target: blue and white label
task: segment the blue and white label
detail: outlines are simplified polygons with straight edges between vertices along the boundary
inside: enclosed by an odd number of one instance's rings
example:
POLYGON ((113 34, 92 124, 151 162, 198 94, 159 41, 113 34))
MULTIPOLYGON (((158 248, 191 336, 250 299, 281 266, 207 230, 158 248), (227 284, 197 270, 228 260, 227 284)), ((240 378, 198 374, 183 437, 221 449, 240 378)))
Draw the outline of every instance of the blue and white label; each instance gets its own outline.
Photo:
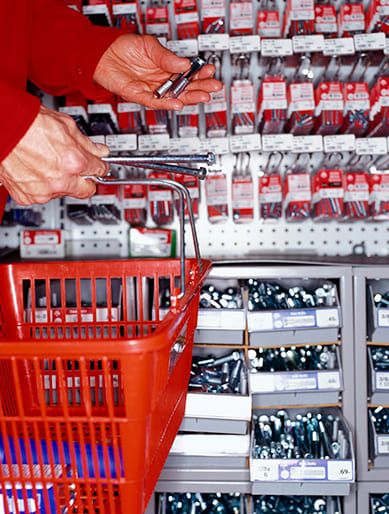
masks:
POLYGON ((332 328, 339 327, 340 320, 338 308, 324 308, 322 309, 293 310, 277 311, 250 312, 248 318, 248 323, 249 331, 287 330, 311 328, 332 328))
POLYGON ((250 384, 252 393, 266 393, 289 392, 313 390, 341 390, 341 381, 340 370, 335 371, 310 371, 298 373, 289 372, 261 373, 250 374, 250 384))

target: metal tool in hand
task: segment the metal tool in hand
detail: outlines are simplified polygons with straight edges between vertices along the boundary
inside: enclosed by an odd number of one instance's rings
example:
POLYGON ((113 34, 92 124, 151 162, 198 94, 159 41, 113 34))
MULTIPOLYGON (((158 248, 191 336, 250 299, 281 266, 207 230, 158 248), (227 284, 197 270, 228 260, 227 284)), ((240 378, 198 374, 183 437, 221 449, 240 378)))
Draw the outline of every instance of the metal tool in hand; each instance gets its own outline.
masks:
POLYGON ((175 163, 202 164, 201 163, 209 165, 215 164, 216 160, 215 154, 209 152, 205 154, 181 155, 168 155, 138 156, 134 155, 115 157, 117 156, 110 156, 101 159, 109 164, 119 164, 123 166, 128 166, 140 168, 194 176, 202 180, 205 178, 207 172, 206 168, 202 167, 195 169, 186 166, 174 164, 175 163))
POLYGON ((186 88, 196 73, 200 71, 205 64, 205 61, 200 57, 196 57, 191 60, 191 66, 188 71, 178 74, 173 75, 157 89, 154 93, 154 98, 161 99, 167 96, 174 98, 177 98, 186 88))

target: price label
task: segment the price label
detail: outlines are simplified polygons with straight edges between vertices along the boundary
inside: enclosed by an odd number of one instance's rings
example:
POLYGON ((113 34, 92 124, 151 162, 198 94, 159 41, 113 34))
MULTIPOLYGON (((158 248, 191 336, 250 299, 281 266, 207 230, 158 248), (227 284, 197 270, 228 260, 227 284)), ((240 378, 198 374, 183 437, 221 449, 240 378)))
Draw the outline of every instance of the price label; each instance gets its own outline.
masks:
POLYGON ((277 462, 273 462, 268 460, 260 459, 253 459, 251 462, 251 481, 278 481, 278 468, 279 466, 277 462))
POLYGON ((280 376, 276 378, 276 391, 292 391, 313 390, 317 389, 317 380, 316 373, 304 373, 298 374, 295 373, 291 374, 278 375, 280 376))
POLYGON ((386 38, 384 52, 385 55, 389 55, 389 38, 386 38))
POLYGON ((318 52, 322 52, 324 49, 324 35, 302 35, 300 36, 295 36, 292 38, 293 44, 293 49, 295 53, 318 52))
POLYGON ((173 154, 177 153, 183 155, 183 154, 198 153, 200 152, 200 140, 196 136, 191 138, 174 138, 170 139, 170 144, 169 153, 173 154))
POLYGON ((220 312, 215 309, 211 311, 203 309, 199 309, 198 317, 198 321, 197 328, 200 329, 218 329, 222 328, 222 317, 220 312))
POLYGON ((212 152, 218 155, 228 154, 229 152, 229 138, 227 137, 222 138, 222 137, 218 138, 214 137, 216 138, 211 138, 207 139, 206 143, 207 143, 208 152, 212 152))
POLYGON ((293 136, 293 153, 302 153, 323 152, 323 140, 322 136, 318 135, 311 136, 293 136))
POLYGON ((387 141, 385 137, 374 137, 370 138, 356 138, 356 153, 359 155, 385 155, 388 151, 387 141))
POLYGON ((137 149, 137 136, 134 134, 119 134, 115 135, 106 135, 106 143, 109 147, 111 151, 132 151, 137 149))
POLYGON ((324 55, 350 55, 355 53, 354 41, 353 38, 337 38, 332 39, 325 39, 324 44, 324 49, 323 51, 324 55))
POLYGON ((87 122, 87 113, 85 108, 81 106, 63 106, 65 107, 60 107, 58 111, 63 112, 71 116, 82 116, 87 122))
POLYGON ((318 328, 324 328, 339 327, 339 312, 336 308, 334 309, 316 309, 316 321, 318 328))
POLYGON ((340 151, 340 152, 345 151, 355 151, 355 135, 351 134, 344 134, 342 135, 324 136, 324 151, 328 153, 340 151))
POLYGON ((358 34, 354 35, 354 42, 356 51, 379 50, 385 50, 386 40, 384 33, 365 33, 363 34, 358 34))
POLYGON ((278 135, 262 135, 262 146, 264 151, 293 151, 293 134, 280 134, 278 135))
POLYGON ((251 151, 259 151, 261 148, 261 138, 259 134, 248 134, 246 135, 234 135, 229 138, 230 149, 232 153, 235 153, 251 151))
POLYGON ((375 383, 376 389, 381 390, 389 390, 389 373, 387 372, 376 372, 375 379, 375 383))
POLYGON ((290 479, 291 480, 325 480, 326 476, 326 468, 323 466, 314 466, 310 467, 302 465, 303 466, 295 466, 291 467, 289 471, 285 470, 281 472, 281 478, 286 480, 290 479))
POLYGON ((198 55, 198 43, 197 39, 188 39, 184 40, 173 40, 167 42, 167 48, 174 53, 182 57, 190 57, 198 55))
POLYGON ((221 51, 229 49, 229 34, 202 34, 198 36, 198 45, 199 51, 221 51))
POLYGON ((318 377, 318 390, 340 390, 341 386, 341 380, 339 371, 329 372, 318 372, 317 379, 318 377))
POLYGON ((230 37, 229 44, 230 42, 230 53, 234 54, 237 53, 244 53, 251 52, 260 51, 260 37, 256 35, 251 35, 247 36, 230 37))
POLYGON ((105 144, 105 136, 103 135, 92 135, 94 136, 89 136, 89 139, 94 143, 101 144, 105 144))
POLYGON ((112 7, 114 16, 115 15, 132 14, 136 14, 137 12, 137 5, 134 1, 134 3, 116 4, 115 3, 112 7))
POLYGON ((273 329, 273 316, 271 312, 253 312, 248 314, 248 325, 249 331, 268 331, 273 329))
POLYGON ((389 436, 385 435, 377 435, 377 446, 378 454, 389 454, 389 436))
POLYGON ((308 314, 296 313, 297 315, 288 315, 278 319, 277 319, 275 314, 274 316, 274 329, 280 329, 284 328, 287 329, 302 328, 315 327, 315 318, 314 314, 308 314))
POLYGON ((378 309, 378 326, 381 327, 389 327, 389 309, 378 309))
POLYGON ((285 56, 292 55, 293 53, 292 40, 288 39, 261 39, 261 54, 264 56, 274 57, 281 56, 285 56))
POLYGON ((168 151, 170 146, 169 135, 165 134, 161 134, 157 135, 139 135, 138 142, 139 150, 144 152, 157 151, 168 151))
POLYGON ((348 482, 353 481, 354 477, 353 476, 353 468, 352 461, 347 461, 329 460, 327 466, 328 476, 328 480, 335 481, 346 481, 348 482))

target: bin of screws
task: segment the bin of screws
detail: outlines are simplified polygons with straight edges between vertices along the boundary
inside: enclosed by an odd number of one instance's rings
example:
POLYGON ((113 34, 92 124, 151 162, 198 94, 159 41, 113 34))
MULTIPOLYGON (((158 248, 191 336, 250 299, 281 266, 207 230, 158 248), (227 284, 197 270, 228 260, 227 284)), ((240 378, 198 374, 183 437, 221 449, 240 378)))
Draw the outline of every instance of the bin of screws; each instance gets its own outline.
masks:
POLYGON ((368 339, 373 342, 386 343, 389 338, 389 280, 373 280, 369 282, 368 293, 368 309, 367 313, 368 321, 368 339))
POLYGON ((380 404, 389 404, 389 348, 384 346, 371 346, 367 348, 368 356, 369 393, 370 403, 377 405, 380 404))
POLYGON ((389 467, 389 408, 379 406, 374 408, 369 409, 369 415, 370 425, 369 430, 370 434, 370 458, 375 468, 385 468, 389 467))
POLYGON ((253 396, 253 404, 256 408, 275 405, 328 404, 336 404, 339 399, 339 394, 342 389, 342 376, 341 372, 339 347, 334 344, 298 347, 294 346, 275 348, 250 348, 248 352, 249 380, 251 392, 253 396))
POLYGON ((246 327, 246 313, 243 300, 243 294, 237 279, 228 279, 215 278, 209 280, 202 289, 200 295, 200 305, 198 319, 198 325, 195 334, 195 343, 226 344, 243 344, 245 327, 246 327))
POLYGON ((370 495, 370 514, 389 514, 389 494, 387 493, 385 494, 374 494, 370 495))
POLYGON ((190 378, 185 414, 180 430, 183 431, 217 433, 246 434, 248 429, 248 424, 251 419, 251 398, 248 388, 248 372, 243 351, 212 348, 212 354, 208 348, 195 347, 190 378))
POLYGON ((271 280, 265 281, 251 277, 246 283, 248 290, 248 327, 251 345, 270 346, 281 345, 287 342, 293 344, 304 344, 326 342, 336 342, 338 338, 338 330, 341 325, 341 317, 338 294, 336 285, 329 281, 322 281, 310 279, 303 279, 291 281, 281 280, 271 280))
POLYGON ((273 481, 279 488, 281 481, 284 494, 290 494, 296 482, 308 484, 303 493, 336 495, 347 494, 354 479, 354 456, 350 431, 340 411, 335 408, 326 408, 319 411, 299 408, 284 410, 256 410, 253 416, 252 451, 250 463, 250 472, 254 494, 275 493, 268 485, 273 481), (293 487, 288 490, 288 484, 293 487))
POLYGON ((198 493, 163 493, 158 496, 158 514, 248 514, 247 498, 243 495, 239 493, 198 493))
POLYGON ((253 509, 252 514, 278 514, 283 513, 306 514, 313 514, 317 513, 328 514, 342 514, 342 503, 340 497, 334 496, 276 496, 263 495, 253 497, 253 509))

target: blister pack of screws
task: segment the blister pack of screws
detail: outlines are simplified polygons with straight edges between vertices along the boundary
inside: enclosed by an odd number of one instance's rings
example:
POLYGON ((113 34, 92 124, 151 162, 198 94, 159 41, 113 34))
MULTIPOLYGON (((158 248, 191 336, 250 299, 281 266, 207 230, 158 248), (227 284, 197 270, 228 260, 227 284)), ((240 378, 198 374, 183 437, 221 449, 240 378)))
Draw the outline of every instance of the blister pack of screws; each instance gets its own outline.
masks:
POLYGON ((158 514, 248 514, 245 496, 238 493, 234 494, 232 493, 186 493, 182 494, 174 493, 167 493, 159 495, 158 503, 158 514))
POLYGON ((254 496, 253 499, 254 507, 253 514, 279 514, 283 513, 304 514, 313 514, 317 513, 328 514, 342 514, 341 501, 340 497, 300 496, 254 496))

